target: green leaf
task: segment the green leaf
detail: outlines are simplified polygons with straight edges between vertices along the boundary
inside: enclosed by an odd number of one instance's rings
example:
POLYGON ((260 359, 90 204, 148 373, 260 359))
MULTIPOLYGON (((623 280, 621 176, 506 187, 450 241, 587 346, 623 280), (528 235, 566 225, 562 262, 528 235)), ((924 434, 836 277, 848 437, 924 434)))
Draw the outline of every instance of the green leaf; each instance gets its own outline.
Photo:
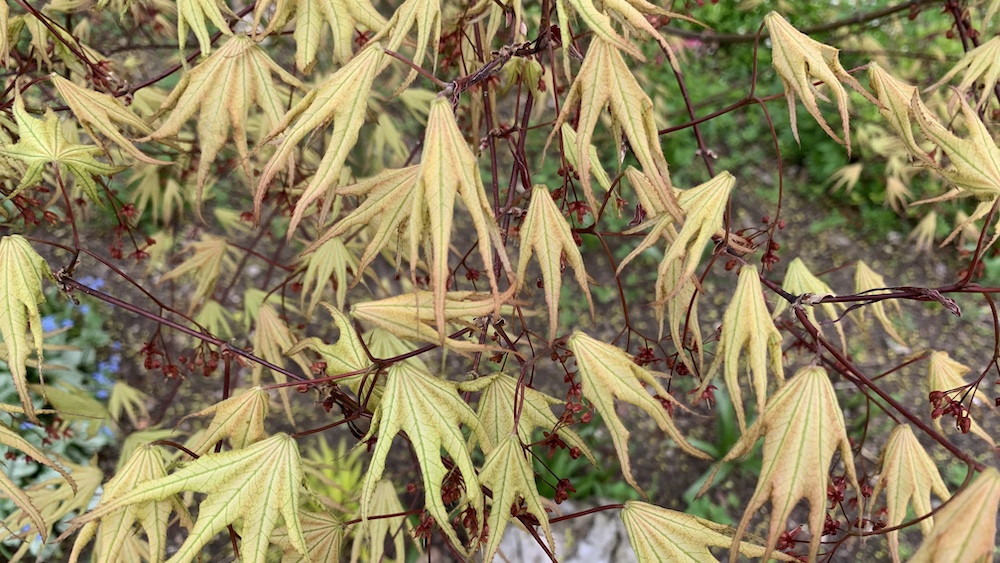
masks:
POLYGON ((25 333, 30 329, 37 358, 36 366, 41 382, 42 348, 43 335, 38 305, 46 301, 42 289, 42 277, 53 277, 45 260, 34 251, 28 241, 18 234, 0 238, 0 332, 7 349, 6 359, 19 397, 26 416, 33 422, 38 423, 27 381, 26 363, 29 353, 29 344, 25 333))
POLYGON ((71 530, 92 521, 107 518, 134 505, 165 500, 186 490, 208 495, 200 504, 197 519, 191 531, 179 549, 170 559, 170 563, 190 562, 198 557, 201 549, 230 524, 239 523, 241 541, 240 552, 245 561, 263 562, 279 517, 283 518, 288 531, 288 540, 297 552, 307 557, 307 548, 299 518, 299 498, 303 476, 298 447, 294 440, 286 434, 277 435, 242 449, 205 455, 182 466, 171 474, 139 484, 121 496, 101 503, 88 513, 75 519, 71 530))
POLYGON ((615 405, 615 399, 637 406, 648 414, 677 444, 683 452, 701 459, 712 459, 709 455, 692 446, 678 430, 662 401, 667 401, 679 408, 683 408, 650 372, 634 363, 633 358, 618 348, 577 331, 568 339, 568 345, 575 357, 581 381, 583 397, 591 402, 608 427, 612 441, 616 449, 624 477, 637 491, 641 491, 632 474, 628 449, 630 433, 620 418, 615 405), (657 393, 655 398, 647 389, 657 393))
POLYGON ((489 444, 475 413, 458 395, 457 384, 440 379, 425 371, 403 362, 389 367, 382 399, 373 413, 371 427, 363 441, 377 436, 368 471, 365 476, 361 492, 361 519, 366 526, 372 514, 371 505, 377 484, 385 471, 386 461, 394 436, 401 431, 405 432, 412 444, 412 450, 419 463, 423 482, 426 509, 435 519, 453 546, 462 545, 450 523, 451 519, 442 499, 442 483, 448 472, 441 460, 442 449, 449 454, 460 472, 465 484, 465 499, 477 516, 483 515, 483 500, 478 479, 461 430, 462 425, 470 427, 479 442, 489 444))

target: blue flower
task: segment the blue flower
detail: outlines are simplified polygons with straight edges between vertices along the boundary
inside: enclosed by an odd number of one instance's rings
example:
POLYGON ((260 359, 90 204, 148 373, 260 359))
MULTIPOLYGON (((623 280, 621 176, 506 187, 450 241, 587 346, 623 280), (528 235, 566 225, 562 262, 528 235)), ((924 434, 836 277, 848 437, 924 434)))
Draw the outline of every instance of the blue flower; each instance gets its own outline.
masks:
POLYGON ((85 315, 89 314, 90 310, 90 308, 88 304, 81 304, 79 307, 79 312, 80 310, 81 314, 85 315))
POLYGON ((101 289, 105 285, 105 281, 101 278, 96 277, 92 276, 84 276, 78 281, 82 284, 95 289, 101 289))
POLYGON ((61 328, 71 328, 75 325, 72 319, 66 318, 67 319, 63 319, 60 323, 61 328))
POLYGON ((112 382, 103 371, 99 371, 94 374, 94 381, 103 386, 108 386, 112 385, 112 382))
POLYGON ((103 400, 108 398, 109 394, 106 390, 99 390, 95 392, 95 396, 99 399, 103 400))
POLYGON ((55 318, 52 316, 44 316, 42 320, 41 324, 43 332, 49 332, 53 331, 57 329, 57 324, 55 318))
POLYGON ((119 341, 114 341, 110 344, 110 348, 114 351, 116 351, 121 350, 122 346, 121 342, 119 341))

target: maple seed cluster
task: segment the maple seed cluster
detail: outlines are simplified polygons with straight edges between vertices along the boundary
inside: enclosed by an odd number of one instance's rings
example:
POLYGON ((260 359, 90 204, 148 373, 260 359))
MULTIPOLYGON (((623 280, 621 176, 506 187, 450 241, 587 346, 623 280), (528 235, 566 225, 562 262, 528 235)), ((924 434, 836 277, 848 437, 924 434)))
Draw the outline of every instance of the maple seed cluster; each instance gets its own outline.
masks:
POLYGON ((932 391, 929 395, 929 400, 933 407, 931 415, 935 419, 939 418, 945 415, 952 415, 955 419, 955 425, 964 435, 970 431, 972 422, 968 409, 962 403, 951 398, 947 393, 940 391, 932 391))

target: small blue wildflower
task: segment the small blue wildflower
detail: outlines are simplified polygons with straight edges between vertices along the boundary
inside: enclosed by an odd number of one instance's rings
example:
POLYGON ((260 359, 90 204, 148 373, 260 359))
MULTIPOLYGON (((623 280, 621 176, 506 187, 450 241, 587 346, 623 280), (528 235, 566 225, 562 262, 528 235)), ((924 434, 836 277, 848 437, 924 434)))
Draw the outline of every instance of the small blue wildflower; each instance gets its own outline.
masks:
POLYGON ((112 382, 103 371, 97 371, 93 377, 95 382, 96 382, 100 385, 104 386, 108 386, 112 385, 112 382))
POLYGON ((100 390, 96 391, 95 396, 99 399, 103 400, 108 398, 109 395, 107 391, 102 389, 103 390, 100 390))
POLYGON ((20 533, 25 533, 29 531, 31 527, 30 524, 26 524, 21 528, 20 533))
POLYGON ((109 360, 109 370, 112 372, 119 372, 121 365, 121 354, 112 354, 109 360))
POLYGON ((30 428, 34 428, 36 426, 32 423, 28 422, 21 422, 19 426, 21 430, 26 430, 30 428))
POLYGON ((101 278, 96 277, 92 276, 84 276, 79 280, 81 284, 85 285, 94 289, 101 289, 105 285, 105 281, 101 278))
POLYGON ((89 314, 90 310, 90 308, 88 304, 81 304, 79 307, 79 312, 80 310, 81 314, 85 315, 89 314))
POLYGON ((114 351, 117 351, 121 350, 122 346, 121 342, 119 341, 114 341, 110 344, 110 348, 114 351))
POLYGON ((44 316, 41 323, 43 332, 49 332, 53 331, 57 329, 57 324, 55 318, 52 316, 44 316))
POLYGON ((75 325, 72 319, 66 318, 67 319, 63 319, 60 323, 60 327, 63 328, 71 328, 75 325))
POLYGON ((113 437, 114 433, 112 429, 108 426, 102 426, 100 430, 100 432, 106 435, 106 436, 113 437))

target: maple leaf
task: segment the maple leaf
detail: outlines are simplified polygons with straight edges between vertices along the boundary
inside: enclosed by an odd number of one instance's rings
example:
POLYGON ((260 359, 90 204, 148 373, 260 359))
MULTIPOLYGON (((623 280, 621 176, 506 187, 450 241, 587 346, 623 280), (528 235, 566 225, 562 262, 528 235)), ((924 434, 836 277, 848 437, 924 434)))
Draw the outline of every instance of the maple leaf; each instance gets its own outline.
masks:
MULTIPOLYGON (((396 52, 402 46, 412 28, 417 26, 417 37, 415 51, 411 59, 412 63, 417 66, 422 64, 427 52, 428 43, 431 46, 430 52, 435 56, 438 52, 439 39, 441 35, 441 2, 437 0, 406 0, 396 8, 391 19, 387 22, 382 31, 373 37, 372 41, 379 41, 384 37, 388 37, 386 49, 396 52)), ((417 76, 417 72, 413 68, 393 95, 397 95, 408 87, 417 76)), ((433 66, 436 67, 436 58, 433 66)))
POLYGON ((1000 500, 1000 473, 995 467, 988 467, 972 484, 960 492, 936 513, 934 529, 925 537, 923 542, 909 563, 928 563, 942 561, 991 561, 996 545, 996 517, 1000 500))
POLYGON ((108 415, 117 422, 122 422, 123 415, 127 417, 132 427, 137 428, 145 427, 149 423, 150 414, 146 405, 150 403, 150 396, 121 380, 116 380, 108 399, 108 415))
POLYGON ((784 374, 782 364, 782 336, 773 323, 764 298, 756 267, 745 264, 740 270, 737 288, 724 314, 721 337, 715 360, 694 396, 700 398, 720 365, 725 364, 725 378, 732 400, 741 432, 746 434, 746 420, 738 376, 739 359, 742 351, 747 351, 747 366, 752 375, 751 383, 755 393, 758 412, 763 412, 766 404, 769 368, 780 384, 784 383, 784 374), (766 361, 770 354, 770 362, 766 361))
MULTIPOLYGON (((365 352, 364 346, 349 317, 338 309, 326 303, 320 303, 330 314, 340 335, 334 344, 326 344, 316 337, 310 337, 299 341, 288 353, 295 353, 308 348, 320 354, 326 364, 326 376, 335 376, 340 374, 365 370, 373 365, 365 352)), ((363 399, 367 393, 366 389, 371 388, 370 376, 367 372, 337 380, 337 383, 348 387, 359 399, 363 399)), ((369 406, 377 405, 381 396, 381 389, 376 387, 371 393, 369 406)))
MULTIPOLYGON (((763 462, 756 488, 736 529, 730 554, 733 561, 740 540, 746 531, 755 512, 770 499, 771 511, 768 539, 762 560, 769 559, 792 510, 803 497, 809 501, 808 529, 812 532, 808 559, 814 559, 820 546, 827 499, 830 466, 835 450, 839 449, 849 483, 860 496, 851 447, 845 428, 843 415, 827 372, 819 367, 806 367, 797 372, 769 401, 765 410, 722 460, 715 470, 725 463, 747 455, 760 437, 764 435, 763 462)), ((714 471, 702 491, 706 490, 714 476, 714 471)))
POLYGON ((351 60, 291 108, 262 140, 261 146, 283 133, 279 146, 264 167, 254 195, 254 216, 259 219, 264 196, 275 175, 283 168, 289 169, 289 178, 293 177, 293 155, 299 142, 330 122, 334 122, 332 135, 328 141, 326 151, 316 171, 295 206, 287 232, 290 239, 305 214, 306 209, 339 180, 342 168, 350 151, 357 141, 360 129, 364 122, 372 83, 383 67, 384 51, 378 43, 372 42, 351 60))
POLYGON ((304 510, 299 512, 299 519, 308 550, 308 557, 296 551, 290 540, 287 528, 283 527, 276 530, 272 536, 272 542, 281 547, 283 554, 282 563, 302 563, 310 561, 321 562, 339 561, 340 554, 345 533, 345 526, 338 518, 325 512, 315 512, 304 510))
MULTIPOLYGON (((275 309, 270 304, 264 303, 258 311, 253 340, 254 351, 263 359, 280 367, 285 367, 285 357, 291 357, 308 378, 312 373, 311 367, 302 354, 292 351, 294 343, 293 336, 287 325, 283 322, 275 309)), ((289 388, 284 386, 277 388, 289 423, 295 424, 289 397, 289 388)), ((252 381, 255 386, 260 386, 265 367, 261 364, 255 362, 252 373, 252 381)), ((288 379, 285 374, 275 370, 269 369, 276 383, 281 384, 286 383, 288 379)))
MULTIPOLYGON (((951 358, 947 352, 936 351, 930 354, 928 365, 928 387, 930 392, 937 391, 947 393, 957 390, 969 388, 964 377, 971 369, 951 358)), ((968 412, 970 425, 969 432, 983 439, 992 447, 997 447, 991 435, 974 420, 968 412)), ((972 398, 985 405, 992 407, 993 401, 981 390, 976 388, 970 392, 972 398)), ((941 417, 935 417, 934 423, 938 430, 941 431, 941 417)), ((952 398, 959 400, 965 397, 964 393, 952 398)))
POLYGON ((525 454, 525 449, 516 433, 509 435, 498 444, 486 458, 479 475, 480 483, 492 491, 492 506, 487 522, 489 536, 483 549, 485 561, 492 561, 499 547, 504 531, 512 517, 511 512, 523 498, 526 513, 535 517, 544 531, 549 546, 554 550, 555 545, 546 511, 538 494, 530 457, 525 454))
POLYGON ((269 410, 269 396, 261 387, 255 387, 213 405, 196 413, 190 414, 186 418, 214 415, 208 427, 188 448, 199 456, 208 452, 221 440, 228 439, 230 446, 236 450, 244 449, 263 440, 266 436, 264 428, 264 421, 269 410))
POLYGON ((571 77, 569 58, 569 48, 573 43, 572 27, 569 18, 571 12, 567 7, 567 2, 595 34, 595 39, 602 40, 640 61, 646 61, 641 51, 616 32, 611 23, 609 16, 595 6, 592 0, 557 0, 556 4, 561 38, 561 43, 564 47, 563 65, 566 76, 571 77))
MULTIPOLYGON (((563 123, 561 127, 561 133, 563 137, 563 144, 564 154, 567 161, 574 169, 579 169, 579 159, 576 133, 569 123, 563 123)), ((608 193, 612 188, 612 184, 611 180, 601 164, 595 147, 591 143, 587 150, 586 157, 588 160, 588 168, 603 190, 608 193)), ((592 206, 592 210, 596 212, 598 208, 592 206)))
POLYGON ((636 192, 643 209, 650 219, 658 217, 669 212, 673 201, 681 191, 673 189, 673 200, 667 192, 655 186, 651 180, 643 173, 632 166, 628 166, 625 171, 625 176, 636 192))
MULTIPOLYGON (((178 497, 170 497, 163 500, 135 504, 105 517, 99 522, 90 522, 82 527, 70 554, 70 563, 77 561, 86 545, 97 535, 95 553, 99 554, 97 561, 106 562, 118 561, 126 542, 137 539, 133 527, 137 521, 144 531, 149 545, 150 560, 163 561, 167 540, 167 526, 172 510, 182 514, 185 520, 191 520, 178 497)), ((107 502, 123 496, 145 482, 165 477, 167 473, 160 449, 154 446, 146 445, 135 450, 129 459, 110 481, 104 485, 100 501, 107 502)))
MULTIPOLYGON (((548 144, 579 103, 579 117, 576 140, 576 155, 588 155, 593 133, 604 107, 608 106, 616 124, 627 137, 632 151, 649 180, 664 193, 669 205, 668 212, 679 221, 683 214, 673 197, 667 163, 661 149, 658 131, 654 120, 652 102, 630 71, 615 45, 598 36, 591 42, 584 62, 572 86, 547 143, 548 144)), ((594 212, 599 208, 590 183, 590 159, 579 157, 577 165, 582 189, 588 204, 594 212)))
POLYGON ((301 254, 299 258, 299 267, 305 266, 305 270, 301 282, 302 286, 301 291, 300 307, 304 308, 306 317, 311 317, 316 306, 322 297, 323 291, 332 279, 335 283, 335 301, 338 308, 344 307, 348 285, 348 271, 356 273, 359 280, 363 271, 354 255, 346 247, 342 239, 338 237, 333 237, 318 246, 314 252, 301 254), (308 307, 306 303, 306 295, 309 295, 308 307))
POLYGON ((159 140, 176 136, 186 122, 198 113, 197 136, 200 148, 197 176, 197 193, 196 208, 199 213, 203 189, 215 158, 231 136, 236 146, 243 167, 249 177, 248 163, 249 157, 246 126, 251 105, 256 104, 271 125, 280 122, 288 96, 282 96, 272 79, 272 73, 291 86, 301 87, 300 81, 280 67, 252 38, 242 34, 237 34, 228 39, 216 52, 198 65, 185 73, 159 111, 174 109, 158 129, 141 140, 159 140))
POLYGON ((591 337, 577 330, 568 340, 568 345, 575 357, 581 381, 583 397, 588 400, 602 417, 610 432, 626 481, 637 490, 641 491, 632 474, 628 450, 630 433, 622 422, 615 407, 615 399, 637 406, 653 418, 659 427, 670 436, 685 453, 701 459, 711 459, 708 455, 690 444, 675 426, 662 401, 667 401, 684 409, 650 372, 634 363, 633 358, 619 348, 591 337), (647 389, 653 390, 658 397, 653 396, 647 389))
POLYGON ((914 114, 911 105, 915 98, 919 100, 916 87, 902 82, 883 69, 876 62, 870 62, 869 67, 869 82, 880 104, 879 111, 902 140, 908 152, 928 165, 933 165, 933 161, 918 145, 913 135, 911 120, 914 114))
POLYGON ((73 112, 82 127, 96 143, 101 143, 94 132, 95 129, 114 141, 130 155, 141 162, 154 165, 165 165, 170 163, 151 158, 143 153, 112 124, 124 125, 146 134, 152 133, 152 129, 148 124, 129 110, 116 98, 107 94, 80 87, 64 78, 54 74, 48 77, 63 99, 73 112))
POLYGON ((674 233, 674 215, 664 214, 628 232, 630 233, 649 228, 650 232, 639 245, 619 264, 616 274, 620 274, 627 264, 658 241, 661 236, 666 236, 670 242, 659 265, 657 285, 658 302, 662 302, 661 291, 669 298, 681 288, 678 284, 666 290, 671 262, 683 260, 684 266, 679 275, 671 279, 676 283, 692 275, 700 261, 703 248, 722 225, 722 220, 731 190, 735 183, 735 177, 727 171, 723 171, 710 180, 693 188, 681 192, 678 201, 686 217, 679 233, 674 233))
POLYGON ((518 285, 524 286, 529 259, 535 254, 541 267, 546 301, 549 312, 549 343, 555 339, 557 329, 559 300, 561 289, 561 276, 563 260, 574 269, 576 281, 583 290, 590 309, 591 318, 594 318, 594 307, 588 285, 583 259, 575 242, 569 226, 545 185, 536 185, 532 190, 531 200, 527 213, 520 230, 520 236, 522 252, 518 264, 517 275, 518 285))
POLYGON ((957 89, 961 91, 966 91, 971 89, 976 81, 981 81, 982 87, 982 92, 976 106, 981 109, 992 94, 1000 78, 1000 35, 966 52, 960 61, 938 81, 927 88, 925 92, 934 90, 950 80, 963 70, 965 70, 962 80, 957 89))
MULTIPOLYGON (((807 294, 817 297, 835 295, 831 288, 824 282, 810 272, 802 260, 797 257, 788 265, 782 287, 786 292, 796 296, 803 296, 807 294)), ((821 305, 828 318, 835 321, 839 319, 840 315, 837 304, 825 303, 821 305)), ((789 304, 787 300, 782 299, 777 302, 773 314, 773 318, 778 318, 787 308, 789 304)), ((821 326, 816 319, 814 307, 806 307, 804 311, 812 324, 822 330, 821 326)), ((834 324, 840 337, 842 349, 846 350, 846 342, 842 324, 838 322, 834 324)))
MULTIPOLYGON (((873 291, 887 287, 884 277, 873 271, 865 262, 859 260, 856 265, 855 278, 855 293, 869 295, 877 295, 885 291, 873 291)), ((859 320, 863 322, 866 317, 866 313, 870 310, 885 332, 899 344, 906 346, 906 344, 896 330, 888 316, 886 309, 886 303, 882 301, 877 301, 859 309, 858 314, 859 320)), ((890 306, 894 306, 896 313, 900 315, 900 309, 898 301, 890 301, 890 306)))
POLYGON ((207 234, 203 234, 199 242, 190 243, 186 250, 192 250, 194 254, 181 264, 160 278, 161 283, 189 274, 197 276, 198 284, 192 293, 190 310, 193 310, 201 299, 210 297, 224 268, 228 270, 234 268, 235 264, 230 255, 231 250, 225 238, 207 234))
POLYGON ((440 459, 442 449, 451 456, 464 481, 465 499, 477 516, 483 514, 483 500, 478 479, 461 430, 462 425, 469 427, 480 443, 489 443, 475 414, 458 393, 456 384, 436 377, 429 372, 405 363, 399 363, 389 367, 382 399, 373 412, 371 427, 362 442, 377 436, 370 464, 361 489, 361 521, 366 526, 371 514, 371 504, 375 489, 385 470, 387 456, 395 435, 403 430, 408 437, 421 470, 427 511, 437 522, 453 546, 461 546, 442 498, 442 483, 449 471, 440 459))
POLYGON ((907 240, 915 240, 914 249, 916 253, 929 252, 933 245, 937 227, 937 213, 932 210, 927 213, 907 236, 907 240))
POLYGON ((109 176, 121 171, 126 168, 100 163, 93 158, 103 153, 102 148, 91 145, 82 145, 69 142, 62 132, 59 120, 53 111, 47 107, 44 119, 36 119, 26 112, 21 95, 16 93, 13 111, 19 137, 17 143, 0 145, 0 155, 26 163, 27 168, 19 184, 5 199, 11 199, 25 189, 40 184, 46 165, 53 164, 58 175, 63 168, 72 174, 91 200, 98 205, 102 205, 97 184, 92 176, 102 175, 109 176))
POLYGON ((387 169, 374 176, 349 186, 341 187, 336 190, 337 195, 365 196, 364 200, 346 216, 339 220, 305 250, 303 254, 313 252, 332 239, 343 235, 354 229, 369 225, 374 225, 374 231, 364 252, 358 262, 357 272, 363 272, 388 244, 397 239, 397 234, 407 222, 414 208, 414 196, 419 166, 414 165, 400 169, 387 169))
POLYGON ((0 524, 0 543, 15 536, 13 529, 23 538, 33 538, 37 535, 51 536, 54 527, 62 522, 69 514, 84 512, 92 502, 104 478, 103 471, 97 465, 96 458, 89 460, 89 465, 79 465, 63 461, 61 474, 41 481, 36 481, 29 487, 22 491, 30 498, 33 505, 39 507, 39 511, 44 521, 44 527, 39 529, 25 511, 19 508, 10 513, 0 524), (65 473, 72 475, 72 481, 64 477, 65 473))
POLYGON ((654 304, 654 311, 659 327, 659 337, 662 338, 664 315, 664 308, 666 308, 666 318, 669 323, 670 336, 677 348, 681 359, 692 373, 701 373, 704 362, 703 355, 703 340, 700 328, 698 310, 698 299, 700 295, 697 278, 693 275, 689 276, 682 281, 680 277, 683 265, 678 261, 672 261, 665 270, 660 271, 656 285, 656 300, 654 304), (697 369, 693 363, 684 350, 687 340, 685 336, 688 332, 692 335, 691 339, 697 361, 697 369), (683 322, 687 332, 682 334, 681 327, 683 322))
MULTIPOLYGON (((0 471, 0 490, 30 521, 41 536, 44 544, 48 537, 48 528, 45 519, 28 494, 9 477, 6 471, 0 471)), ((35 461, 44 465, 59 473, 75 491, 76 485, 70 475, 42 451, 33 445, 6 425, 0 423, 0 444, 10 449, 16 449, 31 457, 35 461)))
POLYGON ((283 27, 294 17, 295 23, 293 36, 296 46, 296 69, 307 74, 315 65, 322 40, 323 23, 327 23, 332 34, 332 50, 334 63, 347 64, 353 56, 354 35, 357 28, 378 32, 385 28, 387 22, 367 0, 266 0, 256 4, 254 14, 254 27, 258 26, 266 13, 273 6, 273 14, 269 16, 269 23, 261 35, 268 35, 283 27))
POLYGON ((71 530, 96 520, 106 518, 133 505, 166 500, 183 491, 191 491, 208 495, 199 505, 198 517, 188 537, 168 562, 175 563, 192 561, 212 538, 230 524, 240 523, 241 555, 249 561, 264 561, 270 538, 280 516, 284 519, 288 532, 288 540, 297 552, 307 555, 307 547, 299 520, 299 497, 303 475, 298 447, 294 439, 285 434, 276 435, 239 450, 207 454, 194 461, 187 462, 171 474, 139 484, 121 496, 99 504, 93 510, 74 520, 71 530))
POLYGON ((223 15, 223 9, 227 15, 233 15, 231 10, 220 0, 177 0, 177 20, 178 48, 183 53, 186 43, 188 25, 196 36, 202 55, 209 55, 211 51, 211 41, 205 19, 210 20, 224 35, 231 36, 232 33, 223 15))
POLYGON ((29 352, 29 345, 26 333, 30 329, 37 358, 36 368, 42 382, 42 353, 43 330, 38 305, 46 301, 42 289, 42 277, 53 277, 45 260, 33 250, 29 242, 21 235, 11 235, 0 238, 0 334, 6 347, 6 361, 26 417, 37 425, 38 421, 28 387, 26 365, 29 352))
MULTIPOLYGON (((351 558, 351 563, 356 563, 360 559, 363 540, 368 540, 369 550, 367 561, 385 561, 385 539, 388 535, 392 540, 396 555, 396 561, 401 562, 406 560, 404 535, 401 531, 408 525, 404 516, 394 516, 389 518, 381 518, 370 520, 362 533, 355 534, 355 540, 352 547, 351 558)), ((400 514, 405 511, 390 480, 381 478, 375 486, 369 512, 377 515, 400 514)))
POLYGON ((551 412, 551 406, 565 402, 523 385, 519 396, 517 379, 502 373, 496 373, 458 384, 460 390, 481 393, 478 401, 477 415, 491 444, 498 444, 514 431, 515 409, 519 408, 520 414, 518 419, 517 434, 522 443, 528 443, 535 429, 555 431, 569 448, 576 447, 595 467, 598 463, 590 449, 579 435, 568 427, 560 424, 559 419, 551 412))
MULTIPOLYGON (((352 316, 360 320, 369 322, 401 338, 442 344, 448 348, 462 352, 474 352, 489 349, 491 346, 452 338, 440 338, 440 332, 434 329, 436 314, 434 305, 435 295, 427 291, 416 291, 380 300, 366 302, 355 305, 352 310, 352 316)), ((493 314, 496 309, 496 297, 485 294, 464 291, 446 293, 444 310, 446 322, 453 321, 471 322, 474 318, 493 314)), ((510 298, 513 293, 513 287, 499 297, 503 301, 510 298)), ((444 324, 438 324, 439 330, 443 330, 444 324)))
MULTIPOLYGON (((701 563, 708 561, 718 561, 708 547, 730 547, 734 541, 732 528, 706 519, 676 511, 666 509, 640 501, 631 500, 626 502, 620 514, 633 548, 639 561, 663 561, 701 563)), ((738 540, 738 553, 750 558, 761 558, 767 551, 765 547, 738 540)), ((771 557, 784 561, 799 561, 794 557, 781 553, 772 553, 771 557)))
POLYGON ((1000 150, 986 126, 979 118, 975 110, 960 95, 958 99, 969 137, 963 139, 951 132, 919 101, 919 97, 915 93, 911 106, 915 120, 923 133, 948 156, 952 166, 946 169, 937 168, 939 173, 947 180, 959 188, 982 200, 994 199, 1000 192, 1000 150))
POLYGON ((816 120, 825 132, 837 142, 844 145, 849 157, 851 152, 848 110, 848 97, 841 80, 877 106, 881 105, 839 63, 839 50, 816 41, 797 30, 776 12, 770 12, 765 18, 765 24, 769 31, 772 44, 772 64, 784 84, 790 117, 790 122, 794 138, 799 143, 795 104, 796 96, 800 97, 807 110, 816 120), (827 85, 832 91, 839 110, 843 128, 843 140, 836 135, 823 117, 818 107, 816 97, 827 100, 812 84, 812 80, 818 80, 827 85))
MULTIPOLYGON (((917 439, 908 425, 902 424, 894 429, 890 435, 882 454, 880 475, 871 496, 872 499, 877 499, 879 493, 884 489, 886 494, 887 527, 893 528, 902 523, 907 514, 907 507, 912 503, 912 510, 918 517, 932 513, 931 496, 932 491, 943 501, 948 500, 951 496, 932 459, 917 439)), ((899 530, 893 530, 887 534, 889 550, 894 562, 899 563, 899 530)), ((934 521, 932 517, 921 519, 920 526, 925 537, 931 533, 934 521)))

